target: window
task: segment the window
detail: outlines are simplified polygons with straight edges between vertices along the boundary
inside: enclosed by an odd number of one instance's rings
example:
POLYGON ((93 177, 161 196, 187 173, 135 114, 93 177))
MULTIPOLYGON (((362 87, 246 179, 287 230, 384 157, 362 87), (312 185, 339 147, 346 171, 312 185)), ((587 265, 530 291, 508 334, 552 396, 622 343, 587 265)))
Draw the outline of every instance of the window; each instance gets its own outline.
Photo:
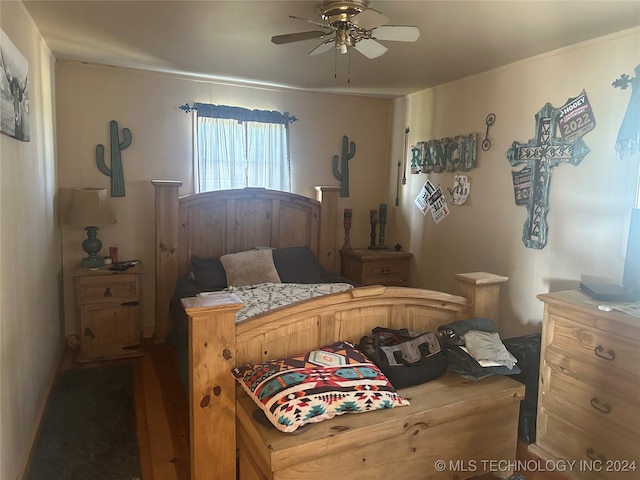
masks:
POLYGON ((187 111, 196 110, 196 142, 197 146, 194 165, 195 177, 195 187, 197 192, 248 187, 262 187, 276 190, 291 191, 289 144, 289 124, 297 119, 287 114, 271 111, 248 110, 243 108, 195 103, 193 107, 185 106, 179 107, 187 111))

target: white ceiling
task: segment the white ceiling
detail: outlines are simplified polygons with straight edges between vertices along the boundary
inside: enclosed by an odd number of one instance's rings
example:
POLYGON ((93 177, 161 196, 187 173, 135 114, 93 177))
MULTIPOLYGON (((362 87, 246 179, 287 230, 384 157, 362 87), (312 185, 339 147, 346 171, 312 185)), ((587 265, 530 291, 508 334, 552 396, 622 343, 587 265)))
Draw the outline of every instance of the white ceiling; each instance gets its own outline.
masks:
POLYGON ((321 41, 310 40, 275 46, 270 40, 273 35, 315 30, 316 26, 288 16, 293 15, 316 21, 320 20, 314 10, 319 1, 191 1, 187 0, 125 1, 35 1, 23 0, 24 4, 57 59, 70 59, 102 64, 279 85, 309 90, 397 96, 461 78, 568 45, 640 25, 640 0, 575 1, 561 0, 455 1, 401 0, 371 1, 369 6, 383 13, 394 24, 418 26, 422 34, 415 43, 383 42, 390 50, 384 55, 371 61, 355 51, 351 52, 350 83, 346 55, 336 57, 333 51, 314 56, 307 55, 321 41), (337 62, 337 79, 333 74, 337 62))

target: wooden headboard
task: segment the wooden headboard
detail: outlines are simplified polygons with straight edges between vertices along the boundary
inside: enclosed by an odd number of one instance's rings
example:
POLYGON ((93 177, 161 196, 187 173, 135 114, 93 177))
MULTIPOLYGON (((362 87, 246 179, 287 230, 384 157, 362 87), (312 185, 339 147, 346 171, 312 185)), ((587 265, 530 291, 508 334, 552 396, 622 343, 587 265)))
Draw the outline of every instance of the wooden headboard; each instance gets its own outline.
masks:
POLYGON ((316 200, 296 194, 259 188, 250 188, 207 192, 179 197, 178 192, 182 182, 174 181, 152 180, 155 190, 156 228, 156 341, 164 341, 171 324, 169 305, 178 278, 187 274, 190 269, 190 259, 193 254, 203 258, 213 258, 262 246, 277 248, 308 246, 317 256, 324 268, 336 272, 338 263, 336 241, 338 187, 315 186, 316 200))

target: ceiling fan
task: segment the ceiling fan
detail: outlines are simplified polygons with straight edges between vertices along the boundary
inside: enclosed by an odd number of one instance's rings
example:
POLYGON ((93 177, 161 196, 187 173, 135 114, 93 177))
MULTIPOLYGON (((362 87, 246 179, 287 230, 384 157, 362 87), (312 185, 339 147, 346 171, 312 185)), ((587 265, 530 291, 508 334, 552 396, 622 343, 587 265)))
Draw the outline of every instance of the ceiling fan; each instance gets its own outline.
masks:
POLYGON ((388 25, 389 19, 379 11, 368 7, 368 0, 353 0, 349 1, 325 1, 315 7, 315 12, 322 18, 322 22, 289 15, 290 18, 302 20, 325 29, 272 36, 271 41, 278 45, 313 39, 325 40, 310 51, 308 55, 317 55, 328 51, 334 48, 336 53, 344 54, 350 53, 351 47, 371 60, 382 55, 389 49, 377 41, 397 41, 412 42, 417 40, 420 34, 418 27, 401 25, 388 25))

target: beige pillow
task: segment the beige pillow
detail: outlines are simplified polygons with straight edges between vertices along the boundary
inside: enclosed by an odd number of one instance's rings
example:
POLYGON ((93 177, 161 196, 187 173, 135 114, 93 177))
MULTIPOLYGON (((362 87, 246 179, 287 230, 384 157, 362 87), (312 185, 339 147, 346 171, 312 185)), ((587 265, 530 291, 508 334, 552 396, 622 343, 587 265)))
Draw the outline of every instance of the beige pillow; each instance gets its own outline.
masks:
POLYGON ((280 279, 274 264, 273 259, 272 250, 254 250, 224 255, 219 258, 225 270, 228 286, 241 286, 252 285, 269 282, 276 283, 280 283, 280 279))

